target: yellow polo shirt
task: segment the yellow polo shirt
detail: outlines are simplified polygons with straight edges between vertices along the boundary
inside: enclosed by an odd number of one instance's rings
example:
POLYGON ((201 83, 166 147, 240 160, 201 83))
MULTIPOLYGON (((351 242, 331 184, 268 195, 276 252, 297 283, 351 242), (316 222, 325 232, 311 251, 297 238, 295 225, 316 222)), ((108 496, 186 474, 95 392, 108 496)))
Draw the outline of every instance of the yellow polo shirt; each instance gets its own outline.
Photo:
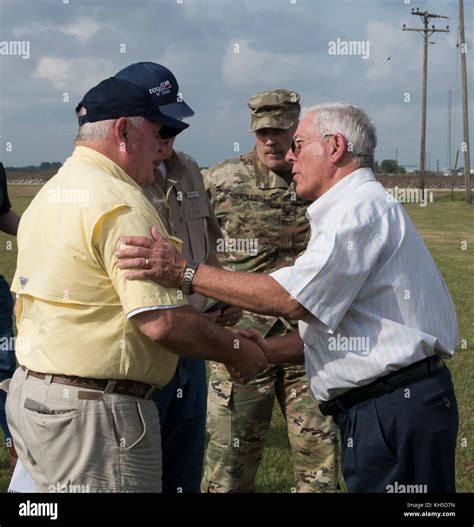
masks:
POLYGON ((116 264, 115 251, 120 245, 120 237, 125 234, 149 236, 150 227, 155 223, 162 234, 179 246, 180 240, 169 236, 158 215, 143 193, 141 187, 116 164, 95 150, 85 147, 77 147, 59 171, 38 193, 22 217, 18 232, 18 261, 12 288, 19 296, 17 317, 18 333, 16 354, 18 363, 34 371, 103 379, 128 379, 143 382, 161 387, 172 379, 178 358, 162 346, 149 340, 126 315, 137 309, 151 306, 172 307, 186 304, 175 288, 165 288, 150 280, 128 281, 116 264))

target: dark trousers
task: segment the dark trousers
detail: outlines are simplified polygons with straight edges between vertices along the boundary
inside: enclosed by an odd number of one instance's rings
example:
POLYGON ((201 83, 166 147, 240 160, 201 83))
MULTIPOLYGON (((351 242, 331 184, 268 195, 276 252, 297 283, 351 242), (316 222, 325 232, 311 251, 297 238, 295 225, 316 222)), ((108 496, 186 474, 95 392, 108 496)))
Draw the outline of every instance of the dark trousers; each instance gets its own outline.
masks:
POLYGON ((207 401, 207 386, 205 364, 204 360, 196 360, 180 357, 175 375, 170 383, 152 397, 158 409, 160 420, 162 451, 162 493, 199 493, 202 475, 205 446, 205 432, 207 401))
MULTIPOLYGON (((15 352, 12 338, 13 334, 12 318, 13 310, 13 300, 9 285, 1 275, 0 276, 0 373, 0 382, 4 380, 12 377, 16 367, 15 352)), ((0 425, 3 432, 5 442, 11 441, 11 436, 7 424, 5 410, 6 392, 0 389, 0 425)))
POLYGON ((425 379, 397 389, 390 393, 365 401, 333 417, 341 432, 341 457, 344 479, 349 492, 404 492, 455 493, 455 451, 458 428, 458 410, 450 373, 448 367, 443 367, 425 379))

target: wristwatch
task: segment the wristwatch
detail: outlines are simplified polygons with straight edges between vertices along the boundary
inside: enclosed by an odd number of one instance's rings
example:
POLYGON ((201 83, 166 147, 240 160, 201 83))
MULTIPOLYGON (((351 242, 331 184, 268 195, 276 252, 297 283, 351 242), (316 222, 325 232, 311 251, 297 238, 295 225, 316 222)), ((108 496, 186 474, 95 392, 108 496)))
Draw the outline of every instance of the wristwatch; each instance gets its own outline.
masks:
POLYGON ((191 295, 191 290, 192 282, 197 269, 200 264, 192 259, 187 265, 185 270, 181 287, 182 292, 186 295, 191 295))

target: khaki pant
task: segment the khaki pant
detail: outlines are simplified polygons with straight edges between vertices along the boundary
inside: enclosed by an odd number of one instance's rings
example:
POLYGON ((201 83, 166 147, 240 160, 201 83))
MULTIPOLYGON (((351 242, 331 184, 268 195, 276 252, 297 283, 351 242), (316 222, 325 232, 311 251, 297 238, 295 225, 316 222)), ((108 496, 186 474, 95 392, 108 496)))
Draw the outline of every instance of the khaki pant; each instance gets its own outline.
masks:
POLYGON ((116 394, 105 394, 100 391, 53 383, 27 375, 26 371, 17 368, 10 384, 6 405, 7 420, 19 458, 37 485, 40 492, 161 492, 161 461, 160 428, 158 413, 154 401, 116 394))

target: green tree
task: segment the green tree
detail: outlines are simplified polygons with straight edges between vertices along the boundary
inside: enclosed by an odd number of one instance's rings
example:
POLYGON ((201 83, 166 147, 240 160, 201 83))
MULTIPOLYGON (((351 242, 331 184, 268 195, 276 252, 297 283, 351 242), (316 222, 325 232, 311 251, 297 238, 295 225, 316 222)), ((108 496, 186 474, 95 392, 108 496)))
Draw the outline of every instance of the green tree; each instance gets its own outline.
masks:
POLYGON ((387 173, 391 174, 393 173, 397 173, 398 165, 397 161, 392 159, 387 159, 382 161, 381 166, 381 170, 383 173, 387 173))

